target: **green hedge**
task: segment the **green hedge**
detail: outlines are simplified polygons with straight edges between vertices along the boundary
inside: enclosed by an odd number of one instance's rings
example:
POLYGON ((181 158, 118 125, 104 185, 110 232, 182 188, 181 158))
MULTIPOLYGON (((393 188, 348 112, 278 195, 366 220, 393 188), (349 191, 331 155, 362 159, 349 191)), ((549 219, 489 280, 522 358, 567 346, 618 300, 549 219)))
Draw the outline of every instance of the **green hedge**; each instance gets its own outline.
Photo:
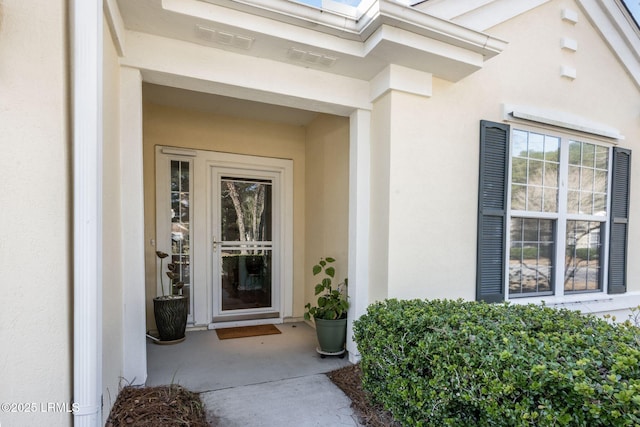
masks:
POLYGON ((363 386, 371 395, 373 400, 387 408, 404 426, 611 426, 640 425, 640 331, 629 323, 615 326, 603 320, 571 311, 531 305, 489 304, 457 300, 407 301, 389 300, 371 305, 367 313, 355 322, 355 339, 362 357, 363 386))

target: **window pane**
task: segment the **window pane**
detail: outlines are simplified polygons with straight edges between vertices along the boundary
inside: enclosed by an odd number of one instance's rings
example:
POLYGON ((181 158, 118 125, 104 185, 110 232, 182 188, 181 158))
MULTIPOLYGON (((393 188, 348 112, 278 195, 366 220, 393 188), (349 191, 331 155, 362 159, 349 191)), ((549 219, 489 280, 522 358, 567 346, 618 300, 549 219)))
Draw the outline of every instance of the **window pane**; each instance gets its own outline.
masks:
POLYGON ((558 164, 546 162, 545 166, 544 175, 544 185, 548 187, 552 187, 557 188, 558 184, 558 164))
POLYGON ((595 194, 594 196, 593 207, 594 214, 597 215, 605 216, 606 214, 606 194, 595 194))
POLYGON ((528 143, 528 158, 544 159, 544 136, 540 134, 530 133, 528 143))
POLYGON ((512 210, 524 210, 536 212, 557 212, 558 173, 559 139, 554 137, 550 137, 540 134, 521 131, 514 131, 512 155, 512 184, 521 184, 522 187, 512 186, 511 200, 512 210))
POLYGON ((513 156, 527 157, 527 137, 528 133, 527 132, 515 130, 513 133, 513 148, 512 150, 513 156))
POLYGON ((527 210, 539 212, 542 211, 542 187, 537 187, 529 186, 527 196, 527 210))
MULTIPOLYGON (((186 161, 171 160, 170 164, 171 172, 170 192, 171 208, 171 262, 177 266, 176 272, 179 273, 179 281, 183 282, 184 286, 181 291, 174 290, 174 292, 180 292, 184 295, 190 298, 191 294, 190 269, 190 207, 191 195, 189 186, 190 184, 190 163, 186 161)), ((191 313, 192 305, 189 299, 189 312, 191 313)))
POLYGON ((518 185, 512 185, 512 192, 511 209, 516 210, 525 210, 526 206, 526 186, 518 185))
POLYGON ((569 145, 569 164, 572 165, 581 165, 581 144, 578 142, 572 141, 569 145))
POLYGON ((579 207, 579 201, 580 195, 579 191, 568 191, 567 202, 567 209, 568 213, 570 213, 574 214, 578 213, 579 207))
POLYGON ((554 224, 553 220, 522 218, 511 218, 511 242, 509 268, 509 296, 521 296, 529 294, 549 294, 552 290, 553 256, 555 249, 555 245, 553 241, 553 234, 554 224))
POLYGON ((543 161, 529 160, 528 183, 530 185, 542 185, 544 163, 543 161))
POLYGON ((581 178, 581 182, 580 186, 581 190, 586 191, 593 191, 594 170, 589 168, 584 168, 582 169, 581 178))
POLYGON ((544 188, 543 201, 544 205, 543 207, 543 211, 548 212, 553 212, 557 211, 557 207, 558 191, 554 189, 544 188))
POLYGON ((602 169, 607 170, 608 168, 608 155, 609 151, 608 148, 600 146, 596 146, 595 152, 596 154, 595 167, 599 169, 602 169))
POLYGON ((580 207, 580 213, 585 214, 592 214, 593 210, 593 193, 591 192, 586 192, 584 191, 579 194, 581 194, 580 207))
POLYGON ((600 290, 600 281, 601 268, 600 264, 601 246, 600 238, 601 234, 601 230, 604 226, 605 222, 581 221, 570 221, 567 221, 567 227, 565 263, 566 267, 564 288, 567 293, 579 291, 585 291, 600 290))
MULTIPOLYGON (((568 196, 568 212, 589 215, 606 215, 606 201, 602 203, 602 196, 606 194, 608 170, 608 156, 605 152, 606 148, 602 147, 598 147, 593 144, 571 141, 570 146, 573 154, 580 153, 580 165, 569 165, 568 188, 570 189, 568 196), (597 158, 605 168, 600 170, 596 168, 597 158), (573 192, 572 190, 580 190, 579 195, 577 191, 573 192)), ((570 157, 570 162, 578 160, 570 157)))
POLYGON ((594 191, 597 192, 602 193, 606 193, 607 187, 607 171, 596 170, 595 172, 594 181, 594 191))
POLYGON ((591 144, 584 143, 582 149, 582 160, 581 165, 589 168, 593 168, 595 159, 595 145, 591 144))
POLYGON ((512 164, 512 182, 517 183, 522 183, 526 184, 527 180, 527 160, 520 158, 514 158, 512 164))
POLYGON ((545 148, 544 146, 545 154, 545 160, 549 161, 558 162, 559 160, 559 155, 560 139, 556 137, 545 136, 545 148))
POLYGON ((568 187, 570 189, 579 189, 580 187, 580 168, 577 166, 569 166, 568 187))

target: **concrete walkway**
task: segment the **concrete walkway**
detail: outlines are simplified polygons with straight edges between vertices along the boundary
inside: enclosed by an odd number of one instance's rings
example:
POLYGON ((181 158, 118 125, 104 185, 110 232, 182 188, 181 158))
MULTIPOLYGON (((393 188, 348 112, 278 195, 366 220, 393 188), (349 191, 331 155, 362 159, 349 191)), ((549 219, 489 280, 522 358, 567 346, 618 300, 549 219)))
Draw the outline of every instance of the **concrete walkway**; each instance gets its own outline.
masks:
POLYGON ((346 395, 327 378, 325 373, 350 364, 347 358, 328 357, 323 359, 315 352, 316 345, 315 330, 304 323, 276 325, 283 334, 225 340, 219 340, 215 331, 187 332, 187 338, 183 343, 167 346, 147 343, 148 369, 147 386, 176 383, 201 394, 210 421, 217 420, 219 426, 229 427, 344 426, 359 426, 346 395))

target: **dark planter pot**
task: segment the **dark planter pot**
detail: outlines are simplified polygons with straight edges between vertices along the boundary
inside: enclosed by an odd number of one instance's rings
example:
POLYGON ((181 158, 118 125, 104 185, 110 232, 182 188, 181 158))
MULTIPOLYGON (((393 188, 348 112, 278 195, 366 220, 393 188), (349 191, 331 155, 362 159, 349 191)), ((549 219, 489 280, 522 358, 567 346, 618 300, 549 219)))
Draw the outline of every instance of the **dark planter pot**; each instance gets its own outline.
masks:
POLYGON ((187 297, 180 295, 157 297, 153 299, 154 307, 154 316, 161 341, 175 341, 185 338, 185 333, 189 306, 187 297))
POLYGON ((245 264, 248 274, 260 274, 262 270, 264 264, 262 256, 258 255, 251 256, 247 256, 245 259, 245 264))
POLYGON ((320 350, 327 353, 336 353, 341 352, 345 349, 347 318, 333 320, 317 319, 316 317, 315 321, 317 338, 319 343, 320 350))

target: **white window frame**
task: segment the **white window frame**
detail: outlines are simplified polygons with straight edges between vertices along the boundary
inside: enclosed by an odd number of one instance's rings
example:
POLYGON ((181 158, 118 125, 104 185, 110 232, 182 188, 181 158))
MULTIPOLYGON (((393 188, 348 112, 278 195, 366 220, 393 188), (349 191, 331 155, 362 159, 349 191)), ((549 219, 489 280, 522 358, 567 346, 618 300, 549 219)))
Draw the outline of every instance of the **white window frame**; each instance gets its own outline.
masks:
POLYGON ((601 289, 594 291, 573 292, 569 294, 565 294, 564 283, 564 266, 566 243, 566 225, 568 220, 604 222, 602 216, 567 213, 567 201, 568 187, 567 182, 569 163, 569 142, 573 141, 592 144, 608 148, 607 198, 606 203, 605 229, 609 231, 610 219, 610 204, 612 177, 613 145, 609 142, 579 134, 564 132, 554 128, 525 125, 520 123, 510 125, 510 143, 508 164, 507 211, 508 222, 506 231, 505 264, 505 301, 524 301, 534 303, 545 301, 554 303, 593 299, 601 298, 608 290, 608 276, 609 248, 608 233, 604 236, 600 235, 602 244, 601 275, 602 285, 601 289), (515 131, 523 131, 558 137, 560 141, 559 173, 558 182, 558 207, 557 212, 536 212, 511 209, 513 146, 513 136, 515 131), (555 252, 553 262, 553 269, 552 294, 535 295, 529 294, 521 296, 517 295, 511 296, 509 292, 509 268, 511 241, 511 226, 512 218, 523 218, 550 219, 555 222, 554 233, 555 252))

